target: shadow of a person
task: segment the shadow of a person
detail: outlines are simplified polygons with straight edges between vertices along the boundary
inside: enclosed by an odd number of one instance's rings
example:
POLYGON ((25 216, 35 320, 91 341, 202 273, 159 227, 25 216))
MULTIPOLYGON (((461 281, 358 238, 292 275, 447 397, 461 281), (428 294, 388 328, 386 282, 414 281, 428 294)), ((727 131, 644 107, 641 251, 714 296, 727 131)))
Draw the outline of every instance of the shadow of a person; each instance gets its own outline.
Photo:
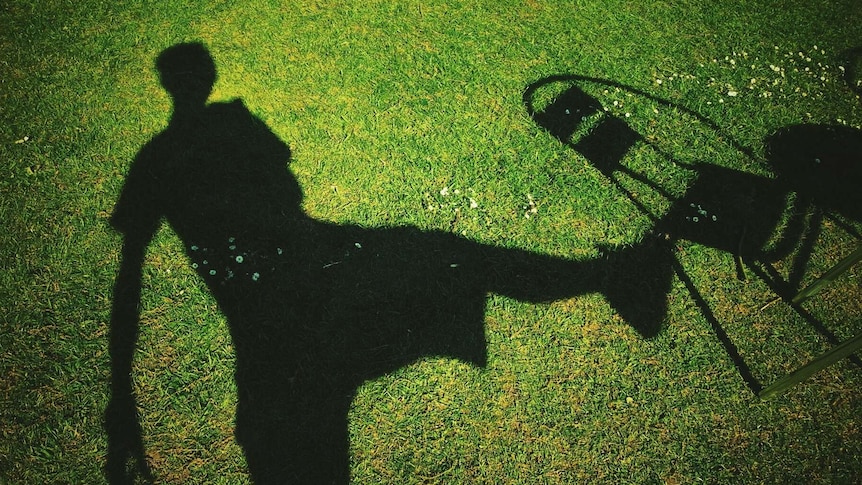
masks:
POLYGON ((799 124, 783 127, 765 139, 766 152, 771 166, 790 192, 795 193, 794 212, 790 222, 800 227, 802 249, 794 259, 786 286, 787 299, 798 290, 815 243, 819 235, 824 218, 828 218, 859 239, 859 233, 849 224, 862 220, 862 194, 859 190, 859 185, 862 180, 862 130, 840 125, 799 124))
POLYGON ((109 438, 108 473, 111 482, 121 483, 133 474, 148 476, 130 377, 137 331, 143 253, 164 218, 183 241, 189 259, 216 299, 229 324, 236 354, 237 411, 235 435, 245 454, 251 476, 256 483, 345 483, 349 481, 348 410, 359 385, 427 356, 451 357, 480 367, 486 364, 484 312, 488 292, 530 302, 545 302, 602 291, 621 316, 646 338, 657 333, 665 312, 667 287, 651 287, 642 283, 653 280, 637 273, 640 263, 670 256, 664 246, 643 244, 636 250, 611 250, 601 259, 577 261, 475 243, 448 233, 423 231, 408 227, 369 228, 313 220, 301 211, 302 190, 287 167, 291 151, 239 101, 206 104, 215 78, 215 65, 204 45, 180 44, 165 50, 156 61, 162 83, 173 99, 174 110, 168 127, 145 146, 133 162, 111 221, 124 238, 123 258, 116 283, 111 324, 112 398, 106 421, 109 438))
MULTIPOLYGON (((769 164, 788 191, 796 194, 795 213, 790 222, 802 228, 799 232, 803 233, 801 244, 802 248, 794 259, 786 286, 788 298, 795 294, 802 279, 814 245, 819 235, 824 218, 829 218, 853 236, 860 239, 860 234, 849 223, 862 221, 862 192, 858 191, 862 179, 862 129, 836 124, 797 124, 781 128, 766 138, 764 143, 769 164)), ((848 88, 859 98, 862 94, 862 82, 858 68, 862 62, 862 48, 857 47, 842 54, 842 64, 846 66, 844 80, 848 88)))

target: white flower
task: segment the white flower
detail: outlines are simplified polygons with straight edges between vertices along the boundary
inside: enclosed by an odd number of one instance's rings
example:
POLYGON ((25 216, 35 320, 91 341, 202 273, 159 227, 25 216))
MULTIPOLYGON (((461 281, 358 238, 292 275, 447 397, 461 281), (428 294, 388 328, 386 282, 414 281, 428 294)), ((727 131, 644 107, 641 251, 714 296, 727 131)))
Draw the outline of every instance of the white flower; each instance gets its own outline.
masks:
POLYGON ((448 187, 444 187, 439 192, 441 196, 447 196, 449 193, 449 189, 448 187))
POLYGON ((189 248, 193 251, 197 251, 199 249, 198 246, 194 245, 193 245, 189 248))
POLYGON ((239 255, 235 257, 235 261, 238 263, 242 263, 244 260, 243 256, 241 255, 239 255))
POLYGON ((260 274, 257 272, 256 272, 252 274, 252 280, 254 281, 258 281, 260 277, 260 274))
POLYGON ((358 242, 355 242, 354 245, 357 249, 362 249, 362 245, 358 242))
POLYGON ((197 264, 199 263, 192 263, 192 267, 193 269, 197 269, 199 265, 197 264))
POLYGON ((216 270, 212 269, 214 270, 210 270, 209 273, 211 276, 215 276, 217 274, 216 270))
POLYGON ((283 252, 282 248, 278 247, 280 248, 277 248, 277 254, 282 256, 283 252))
POLYGON ((470 208, 474 209, 477 208, 478 208, 478 202, 472 198, 469 199, 470 203, 470 208))

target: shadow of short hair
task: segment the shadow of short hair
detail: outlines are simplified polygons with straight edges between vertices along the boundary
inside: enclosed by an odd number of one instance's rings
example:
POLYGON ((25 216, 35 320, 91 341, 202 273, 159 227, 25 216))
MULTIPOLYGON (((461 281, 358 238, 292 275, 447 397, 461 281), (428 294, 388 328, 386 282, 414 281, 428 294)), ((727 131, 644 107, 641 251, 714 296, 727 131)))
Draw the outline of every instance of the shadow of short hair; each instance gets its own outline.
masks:
POLYGON ((171 95, 175 100, 179 100, 204 103, 208 97, 216 80, 216 71, 215 64, 208 50, 203 44, 196 42, 175 45, 163 51, 156 60, 156 66, 159 72, 162 85, 171 95))

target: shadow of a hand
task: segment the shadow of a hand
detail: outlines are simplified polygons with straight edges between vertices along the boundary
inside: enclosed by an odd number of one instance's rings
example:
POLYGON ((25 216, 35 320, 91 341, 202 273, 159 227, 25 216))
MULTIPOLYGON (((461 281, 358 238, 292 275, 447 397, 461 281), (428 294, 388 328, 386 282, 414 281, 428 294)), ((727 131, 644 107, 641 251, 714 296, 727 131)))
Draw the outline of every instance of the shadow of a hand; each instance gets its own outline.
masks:
POLYGON ((108 447, 106 469, 106 475, 109 483, 113 485, 120 484, 153 483, 153 477, 145 456, 142 438, 142 433, 133 394, 129 393, 118 397, 114 396, 106 408, 105 417, 105 426, 108 436, 108 447))

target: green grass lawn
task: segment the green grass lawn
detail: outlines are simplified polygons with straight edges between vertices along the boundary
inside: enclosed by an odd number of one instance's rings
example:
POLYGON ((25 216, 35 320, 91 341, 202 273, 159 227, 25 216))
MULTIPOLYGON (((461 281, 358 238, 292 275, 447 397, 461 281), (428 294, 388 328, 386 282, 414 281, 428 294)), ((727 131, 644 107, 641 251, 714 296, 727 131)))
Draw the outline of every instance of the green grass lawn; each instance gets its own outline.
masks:
MULTIPOLYGON (((862 231, 858 192, 862 114, 862 6, 858 0, 679 2, 570 1, 364 2, 217 1, 195 6, 190 2, 10 1, 0 7, 0 470, 0 483, 104 483, 108 440, 103 418, 111 396, 111 314, 124 237, 110 222, 132 163, 143 146, 171 124, 171 99, 161 85, 154 61, 166 48, 190 41, 205 44, 218 71, 210 102, 238 100, 290 149, 289 171, 302 188, 301 219, 318 227, 293 241, 314 256, 335 243, 318 234, 363 235, 351 255, 390 245, 397 261, 358 263, 357 289, 379 280, 409 296, 414 285, 436 291, 427 308, 372 291, 379 322, 357 312, 365 296, 336 294, 345 307, 314 306, 316 279, 279 301, 251 288, 244 300, 277 316, 298 306, 358 324, 342 334, 308 320, 306 333, 277 330, 275 336, 308 338, 308 356, 324 356, 334 363, 305 362, 306 347, 261 333, 267 349, 295 346, 292 370, 265 369, 286 388, 301 380, 308 395, 272 398, 317 413, 347 381, 343 412, 320 415, 346 420, 346 426, 287 423, 310 435, 346 436, 351 481, 358 483, 857 483, 862 473, 862 361, 846 359, 770 401, 759 400, 756 391, 862 330, 862 265, 798 308, 788 298, 855 249, 862 231), (483 311, 483 363, 458 355, 457 325, 392 355, 379 370, 358 344, 403 306, 417 319, 459 311, 461 299, 483 311), (451 240, 467 254, 492 254, 498 265, 470 274, 471 265, 442 265, 467 276, 445 280, 431 271, 440 243, 451 240), (834 189, 808 189, 819 180, 787 171, 786 160, 819 158, 837 176, 834 189), (505 279, 510 263, 549 270, 546 278, 505 279), (493 280, 486 300, 455 292, 493 280), (661 329, 648 329, 636 321, 662 309, 661 329), (420 261, 414 274, 384 272, 420 261), (839 141, 811 147, 825 136, 839 141)), ((236 336, 245 311, 226 317, 223 302, 195 271, 187 237, 165 223, 146 247, 132 377, 146 460, 156 483, 248 483, 247 455, 234 437, 238 393, 237 353, 262 350, 236 336)), ((243 201, 257 188, 238 183, 218 197, 251 221, 268 220, 243 201)), ((269 453, 293 457, 320 447, 277 436, 269 453)))

